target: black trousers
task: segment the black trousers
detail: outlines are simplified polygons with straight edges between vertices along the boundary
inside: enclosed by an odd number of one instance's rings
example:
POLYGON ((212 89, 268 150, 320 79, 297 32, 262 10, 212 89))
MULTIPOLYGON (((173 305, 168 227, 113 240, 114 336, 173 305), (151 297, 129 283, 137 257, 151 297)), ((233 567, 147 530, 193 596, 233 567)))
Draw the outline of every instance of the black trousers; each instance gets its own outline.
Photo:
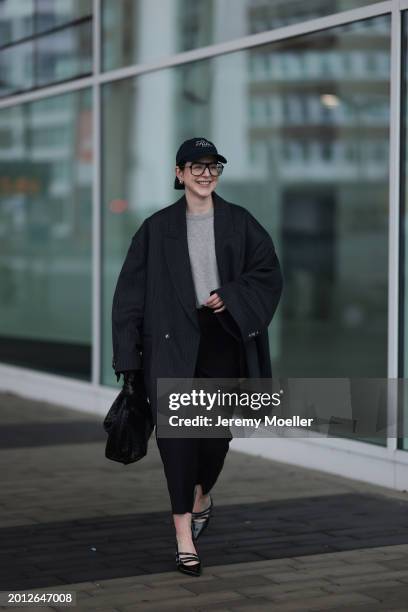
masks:
MULTIPOLYGON (((161 438, 156 436, 156 440, 162 460, 168 488, 173 514, 183 514, 192 511, 194 500, 194 488, 196 484, 201 484, 203 493, 207 494, 215 484, 221 472, 229 446, 231 438, 161 438)), ((225 330, 213 309, 204 306, 197 310, 201 335, 194 377, 201 378, 233 378, 241 376, 245 367, 244 360, 243 344, 225 330)))

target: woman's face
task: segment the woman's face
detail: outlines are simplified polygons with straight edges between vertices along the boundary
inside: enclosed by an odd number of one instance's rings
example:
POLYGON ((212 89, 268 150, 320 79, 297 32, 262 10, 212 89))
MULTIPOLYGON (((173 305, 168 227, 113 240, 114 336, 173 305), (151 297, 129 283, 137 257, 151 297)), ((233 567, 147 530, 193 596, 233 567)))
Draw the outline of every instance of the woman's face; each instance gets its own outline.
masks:
MULTIPOLYGON (((183 170, 176 166, 176 174, 179 180, 184 183, 186 191, 187 191, 196 196, 204 198, 211 194, 217 186, 218 180, 218 176, 213 176, 211 175, 208 167, 206 167, 203 174, 199 176, 194 176, 191 171, 190 165, 191 167, 192 161, 187 161, 183 170)), ((194 162, 215 162, 217 161, 215 156, 203 156, 194 162)))

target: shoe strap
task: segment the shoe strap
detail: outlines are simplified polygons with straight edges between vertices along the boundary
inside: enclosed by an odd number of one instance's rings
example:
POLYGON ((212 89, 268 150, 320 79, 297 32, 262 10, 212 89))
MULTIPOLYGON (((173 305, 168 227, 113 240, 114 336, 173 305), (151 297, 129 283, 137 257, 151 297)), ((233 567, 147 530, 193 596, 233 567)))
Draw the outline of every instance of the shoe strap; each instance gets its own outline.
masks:
POLYGON ((183 562, 193 560, 199 560, 199 558, 197 554, 185 552, 179 552, 178 551, 177 556, 180 557, 180 555, 187 555, 187 557, 184 557, 182 560, 183 562))
POLYGON ((194 512, 192 512, 192 517, 194 518, 203 517, 207 517, 211 511, 212 505, 212 503, 211 502, 210 506, 202 511, 194 512))

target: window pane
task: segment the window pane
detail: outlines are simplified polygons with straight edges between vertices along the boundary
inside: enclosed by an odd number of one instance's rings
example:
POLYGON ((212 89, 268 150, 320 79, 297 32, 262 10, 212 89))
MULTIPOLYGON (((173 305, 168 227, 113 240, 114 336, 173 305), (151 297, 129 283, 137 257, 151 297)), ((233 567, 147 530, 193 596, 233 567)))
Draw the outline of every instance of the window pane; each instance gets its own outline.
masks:
POLYGON ((36 0, 36 32, 40 33, 53 28, 70 22, 83 17, 92 15, 92 0, 36 0))
POLYGON ((11 42, 21 39, 34 33, 34 0, 0 0, 0 46, 5 45, 11 42))
POLYGON ((26 42, 17 44, 6 48, 0 51, 0 97, 23 91, 30 89, 34 86, 34 67, 33 63, 34 55, 34 45, 32 40, 26 42))
POLYGON ((249 209, 272 234, 284 273, 284 294, 270 329, 272 367, 275 377, 387 377, 388 274, 388 232, 390 20, 389 15, 342 27, 141 76, 104 85, 103 96, 103 179, 104 381, 114 383, 111 361, 111 306, 114 286, 131 239, 144 217, 178 199, 182 193, 173 190, 175 156, 178 146, 186 137, 205 136, 216 143, 219 150, 228 160, 217 191, 220 195, 249 209))
POLYGON ((73 26, 21 43, 10 46, 0 50, 0 97, 78 77, 92 74, 92 20, 73 26))
POLYGON ((68 79, 82 76, 92 73, 92 20, 78 25, 67 28, 52 34, 42 36, 36 42, 37 58, 36 69, 36 85, 39 86, 49 84, 68 79))
POLYGON ((92 0, 0 0, 0 46, 6 45, 12 42, 18 41, 23 38, 47 31, 75 20, 92 15, 92 0))
MULTIPOLYGON (((0 0, 0 98, 9 95, 47 85, 92 74, 92 0, 38 0, 31 5, 35 8, 35 16, 31 20, 33 27, 24 29, 26 35, 31 37, 21 42, 22 36, 14 36, 10 33, 22 31, 22 22, 26 23, 29 3, 20 2, 20 11, 12 10, 8 0, 0 0), (57 31, 45 33, 53 28, 58 28, 57 31), (69 25, 73 20, 79 20, 75 24, 69 25)), ((15 2, 14 7, 19 5, 15 2)))
POLYGON ((91 378, 91 303, 92 155, 92 130, 91 92, 86 90, 1 110, 0 115, 0 361, 86 380, 91 378))
POLYGON ((287 3, 280 0, 193 0, 102 0, 103 54, 103 66, 105 70, 158 59, 172 54, 238 38, 248 35, 375 3, 376 0, 317 0, 293 0, 287 3))

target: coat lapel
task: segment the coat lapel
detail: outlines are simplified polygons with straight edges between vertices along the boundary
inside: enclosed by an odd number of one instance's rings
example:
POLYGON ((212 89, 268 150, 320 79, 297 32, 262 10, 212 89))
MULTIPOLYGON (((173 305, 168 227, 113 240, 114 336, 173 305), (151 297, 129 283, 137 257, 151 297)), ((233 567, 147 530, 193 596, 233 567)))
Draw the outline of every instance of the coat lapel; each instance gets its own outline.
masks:
MULTIPOLYGON (((185 194, 171 207, 166 233, 164 237, 164 245, 168 268, 176 292, 182 304, 193 323, 199 329, 199 325, 196 310, 195 292, 188 248, 187 233, 186 210, 187 204, 185 194)), ((240 251, 240 245, 239 234, 235 231, 229 203, 213 192, 214 212, 214 229, 215 251, 221 286, 234 278, 234 267, 239 259, 240 251)))

